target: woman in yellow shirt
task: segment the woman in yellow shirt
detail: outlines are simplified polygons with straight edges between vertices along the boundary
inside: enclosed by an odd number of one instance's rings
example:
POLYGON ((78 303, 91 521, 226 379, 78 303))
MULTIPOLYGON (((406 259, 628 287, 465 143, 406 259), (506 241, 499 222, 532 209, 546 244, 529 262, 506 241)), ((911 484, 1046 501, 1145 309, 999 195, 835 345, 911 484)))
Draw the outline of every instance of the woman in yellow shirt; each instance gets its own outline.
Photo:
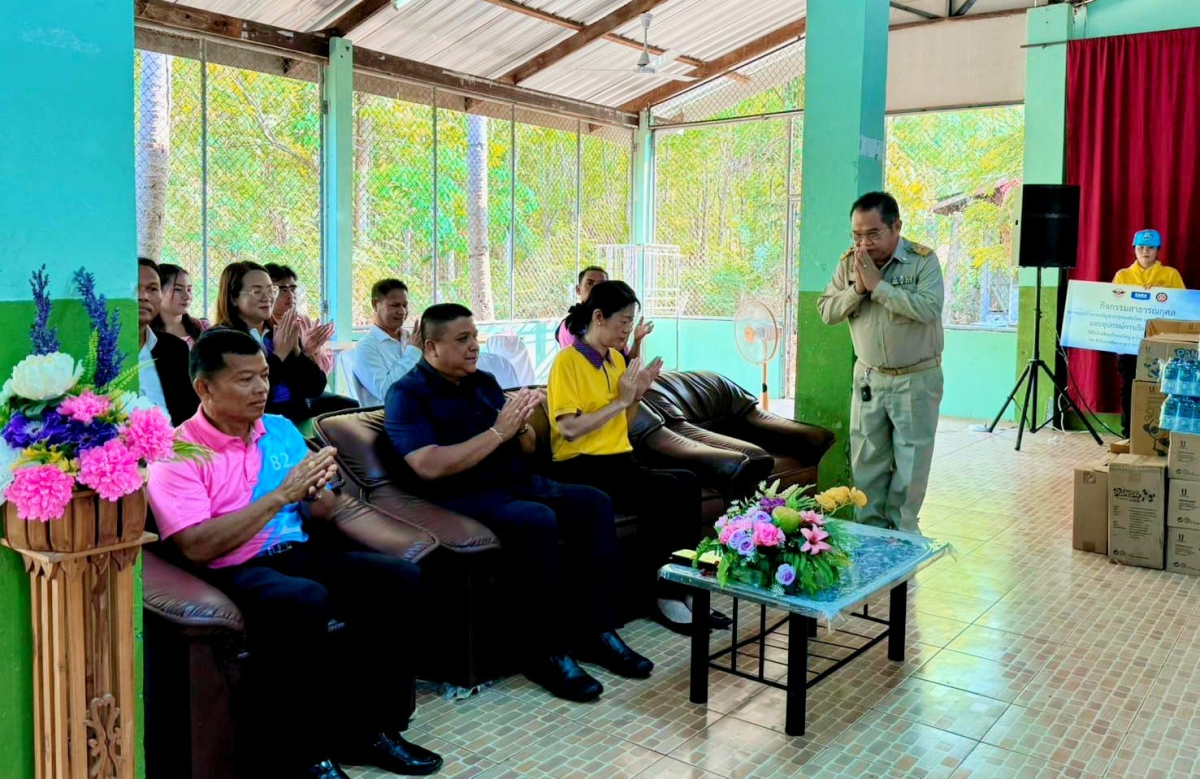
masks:
MULTIPOLYGON (((649 469, 636 463, 628 429, 638 413, 639 400, 658 377, 663 362, 659 358, 644 366, 640 358, 627 362, 622 353, 633 331, 639 302, 633 290, 622 281, 607 281, 596 284, 587 299, 573 308, 566 322, 571 334, 575 336, 575 344, 561 351, 552 365, 547 387, 553 459, 552 477, 561 482, 590 485, 607 493, 620 513, 637 513, 653 540, 648 546, 645 560, 635 564, 647 574, 646 586, 672 551, 698 543, 701 527, 701 484, 691 471, 649 469)), ((685 633, 691 621, 690 609, 681 589, 659 582, 657 590, 660 618, 670 627, 685 633)))
MULTIPOLYGON (((1154 229, 1145 229, 1135 233, 1133 243, 1135 263, 1118 271, 1113 278, 1113 284, 1136 285, 1149 289, 1153 287, 1182 289, 1186 288, 1179 272, 1160 263, 1158 257, 1162 242, 1160 234, 1154 229)), ((1118 355, 1118 371, 1122 381, 1122 430, 1125 437, 1130 436, 1131 398, 1137 363, 1137 355, 1118 355)))

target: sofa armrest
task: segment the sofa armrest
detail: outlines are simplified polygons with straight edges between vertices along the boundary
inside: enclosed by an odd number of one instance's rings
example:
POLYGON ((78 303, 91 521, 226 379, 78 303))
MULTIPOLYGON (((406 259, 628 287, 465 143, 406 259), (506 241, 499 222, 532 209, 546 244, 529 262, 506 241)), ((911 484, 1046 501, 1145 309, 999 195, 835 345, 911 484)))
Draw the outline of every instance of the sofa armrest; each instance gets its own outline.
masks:
POLYGON ((386 484, 371 490, 368 497, 369 503, 392 516, 399 518, 431 535, 441 547, 457 553, 475 553, 500 548, 499 541, 491 531, 478 521, 436 505, 428 501, 410 494, 391 484, 386 484))
POLYGON ((667 427, 663 427, 644 437, 637 452, 638 457, 644 464, 659 467, 675 467, 693 471, 706 484, 727 493, 730 487, 741 480, 747 468, 751 467, 751 459, 742 452, 726 448, 719 448, 683 435, 667 427))
POLYGON ((242 614, 233 601, 217 588, 194 575, 166 561, 149 551, 143 553, 143 603, 146 610, 174 624, 192 631, 211 632, 225 630, 242 633, 244 626, 242 614))
POLYGON ((418 561, 438 547, 438 540, 426 530, 404 519, 348 495, 339 495, 331 520, 342 534, 369 549, 414 562, 418 561))
POLYGON ((818 464, 823 456, 832 446, 837 436, 830 430, 761 411, 756 406, 740 417, 731 432, 774 453, 786 454, 814 465, 818 464))

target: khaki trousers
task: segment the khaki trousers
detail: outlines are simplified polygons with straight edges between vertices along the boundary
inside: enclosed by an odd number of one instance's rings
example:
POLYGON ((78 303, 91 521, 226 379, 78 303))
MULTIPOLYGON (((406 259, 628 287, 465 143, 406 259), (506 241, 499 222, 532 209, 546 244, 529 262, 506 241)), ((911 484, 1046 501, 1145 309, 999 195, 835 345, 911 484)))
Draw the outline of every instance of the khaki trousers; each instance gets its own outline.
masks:
POLYGON ((855 365, 850 428, 851 456, 855 485, 868 496, 868 506, 855 512, 858 522, 915 533, 919 532, 918 517, 927 490, 943 388, 943 374, 940 366, 901 376, 889 376, 869 369, 860 362, 855 365), (861 396, 864 382, 871 388, 871 399, 865 402, 861 396))

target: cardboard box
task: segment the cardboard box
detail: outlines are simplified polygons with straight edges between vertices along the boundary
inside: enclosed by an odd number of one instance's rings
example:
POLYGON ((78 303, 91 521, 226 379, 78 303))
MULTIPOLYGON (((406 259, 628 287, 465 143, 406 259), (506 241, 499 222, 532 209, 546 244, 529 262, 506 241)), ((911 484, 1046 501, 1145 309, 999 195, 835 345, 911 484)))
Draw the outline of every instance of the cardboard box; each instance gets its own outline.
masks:
MULTIPOLYGON (((1200 481, 1200 435, 1174 432, 1169 433, 1168 474, 1171 479, 1181 479, 1193 481, 1200 481)), ((1196 493, 1200 493, 1200 485, 1197 485, 1196 493)))
POLYGON ((1143 332, 1144 337, 1168 334, 1191 334, 1200 337, 1200 321, 1192 320, 1152 319, 1147 321, 1143 332))
POLYGON ((1159 429, 1161 407, 1167 396, 1160 392, 1156 382, 1135 382, 1132 395, 1130 450, 1133 455, 1157 456, 1166 457, 1169 446, 1169 432, 1159 429))
POLYGON ((1200 529, 1200 482, 1177 479, 1169 479, 1168 484, 1168 511, 1166 521, 1168 528, 1191 528, 1200 529))
POLYGON ((1074 503, 1073 548, 1082 551, 1107 555, 1108 542, 1109 464, 1105 462, 1090 466, 1076 467, 1074 475, 1074 503))
POLYGON ((1173 572, 1194 575, 1200 575, 1200 529, 1190 529, 1172 528, 1168 530, 1166 549, 1166 570, 1173 572))
POLYGON ((1123 564, 1158 569, 1164 568, 1165 517, 1167 504, 1166 483, 1166 461, 1160 458, 1134 455, 1119 455, 1109 464, 1109 502, 1108 553, 1111 560, 1123 564))
POLYGON ((1136 381, 1158 382, 1161 363, 1173 357, 1195 359, 1200 355, 1200 334, 1192 333, 1166 333, 1147 337, 1141 341, 1138 357, 1136 381))
POLYGON ((1131 454, 1131 444, 1130 439, 1122 439, 1122 440, 1109 443, 1109 452, 1114 455, 1121 454, 1131 454))

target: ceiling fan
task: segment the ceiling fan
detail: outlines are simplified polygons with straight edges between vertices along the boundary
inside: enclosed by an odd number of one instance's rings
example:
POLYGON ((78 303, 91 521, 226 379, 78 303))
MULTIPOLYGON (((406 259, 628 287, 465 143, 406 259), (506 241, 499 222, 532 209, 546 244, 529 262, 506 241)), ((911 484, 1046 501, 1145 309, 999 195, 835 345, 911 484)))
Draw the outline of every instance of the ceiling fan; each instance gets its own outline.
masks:
POLYGON ((682 54, 680 50, 670 49, 657 56, 652 58, 649 51, 648 34, 653 17, 651 13, 644 13, 640 18, 643 34, 643 47, 635 66, 631 69, 595 69, 583 68, 578 70, 585 72, 596 72, 634 74, 646 77, 675 81, 696 81, 696 77, 679 74, 662 74, 660 70, 678 59, 682 54))

